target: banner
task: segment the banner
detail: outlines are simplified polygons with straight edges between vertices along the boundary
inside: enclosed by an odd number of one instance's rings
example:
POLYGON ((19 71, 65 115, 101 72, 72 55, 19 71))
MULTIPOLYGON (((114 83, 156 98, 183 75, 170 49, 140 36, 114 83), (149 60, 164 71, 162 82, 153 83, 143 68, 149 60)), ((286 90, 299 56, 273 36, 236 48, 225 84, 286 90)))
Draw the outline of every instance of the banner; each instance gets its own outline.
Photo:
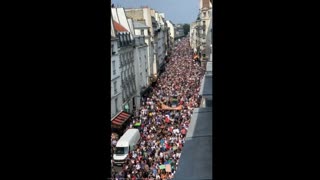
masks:
POLYGON ((172 169, 170 164, 167 164, 165 168, 166 170, 166 172, 171 172, 172 169))
POLYGON ((183 106, 181 105, 178 106, 174 108, 172 107, 168 107, 170 106, 164 105, 162 102, 161 105, 161 109, 164 110, 181 110, 183 106))

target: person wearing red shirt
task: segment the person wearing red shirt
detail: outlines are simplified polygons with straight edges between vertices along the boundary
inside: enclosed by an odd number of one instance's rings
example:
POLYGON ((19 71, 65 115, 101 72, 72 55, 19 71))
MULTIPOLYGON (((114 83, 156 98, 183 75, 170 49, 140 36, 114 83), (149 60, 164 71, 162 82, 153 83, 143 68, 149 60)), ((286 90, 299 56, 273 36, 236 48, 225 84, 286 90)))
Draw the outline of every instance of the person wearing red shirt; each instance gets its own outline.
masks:
POLYGON ((132 180, 136 180, 136 176, 134 175, 132 175, 132 180))
POLYGON ((183 135, 186 135, 186 129, 184 127, 181 131, 182 136, 183 135))
POLYGON ((166 145, 166 150, 170 150, 171 147, 168 142, 166 145))
POLYGON ((165 122, 168 123, 170 123, 170 120, 168 116, 166 116, 165 122))

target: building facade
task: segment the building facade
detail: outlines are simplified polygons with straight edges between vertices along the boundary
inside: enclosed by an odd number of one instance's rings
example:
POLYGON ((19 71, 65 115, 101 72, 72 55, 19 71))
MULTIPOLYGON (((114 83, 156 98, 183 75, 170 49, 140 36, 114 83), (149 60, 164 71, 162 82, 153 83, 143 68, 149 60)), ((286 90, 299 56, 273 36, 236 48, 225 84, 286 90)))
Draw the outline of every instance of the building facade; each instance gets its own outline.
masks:
POLYGON ((211 0, 200 0, 200 22, 197 23, 200 24, 201 29, 200 34, 200 51, 202 55, 202 57, 205 57, 206 55, 206 47, 205 49, 207 42, 207 35, 209 31, 209 27, 212 10, 212 5, 210 1, 211 0))
POLYGON ((167 24, 169 31, 168 36, 169 34, 169 47, 172 48, 174 44, 175 34, 175 32, 174 23, 173 23, 169 20, 167 20, 167 24))
POLYGON ((191 30, 190 38, 190 42, 191 46, 201 59, 201 60, 205 60, 208 59, 208 55, 207 40, 208 33, 212 33, 212 28, 210 23, 212 22, 211 18, 212 10, 212 2, 209 0, 199 0, 200 6, 199 14, 198 15, 197 20, 190 25, 190 32, 191 30))
POLYGON ((121 73, 122 95, 122 109, 127 112, 131 113, 135 105, 135 101, 134 99, 136 92, 135 70, 134 65, 134 42, 132 38, 131 40, 131 33, 125 28, 121 25, 115 21, 113 21, 114 27, 116 31, 118 39, 119 39, 118 44, 119 44, 118 48, 120 64, 121 73))
POLYGON ((111 22, 111 70, 111 118, 112 118, 119 113, 122 109, 121 105, 122 105, 122 87, 120 63, 119 54, 118 43, 119 39, 116 35, 112 19, 111 22))
POLYGON ((190 28, 190 37, 189 35, 190 41, 190 45, 193 50, 194 53, 198 52, 197 51, 197 31, 196 26, 197 28, 197 24, 198 23, 195 22, 191 23, 190 28))
POLYGON ((155 19, 157 23, 157 31, 155 31, 155 36, 157 36, 157 61, 158 59, 157 70, 158 74, 157 75, 163 70, 165 63, 165 59, 167 55, 167 31, 168 33, 167 25, 164 18, 164 13, 161 13, 155 12, 155 19))
POLYGON ((123 109, 129 112, 135 107, 139 107, 141 98, 146 90, 147 91, 152 83, 156 81, 160 73, 164 68, 166 58, 168 54, 168 49, 170 46, 169 29, 166 22, 164 13, 160 13, 148 7, 141 8, 130 9, 120 8, 111 8, 112 18, 113 18, 116 35, 119 39, 119 58, 121 75, 122 101, 124 107, 123 109))
POLYGON ((134 31, 135 37, 134 35, 135 41, 135 63, 136 81, 137 89, 136 96, 135 101, 136 99, 136 107, 139 108, 140 106, 141 101, 141 97, 144 93, 144 91, 148 88, 149 84, 148 71, 148 45, 146 42, 146 36, 148 32, 149 27, 136 21, 132 21, 133 23, 134 31))
POLYGON ((155 36, 155 31, 157 28, 157 23, 154 16, 155 16, 155 10, 152 9, 147 7, 143 7, 143 8, 130 9, 126 9, 126 14, 128 18, 131 18, 136 21, 140 23, 142 23, 149 27, 148 32, 149 33, 145 36, 147 37, 145 40, 148 45, 148 67, 149 71, 148 72, 149 78, 148 83, 149 81, 149 85, 151 85, 151 83, 156 81, 158 72, 158 68, 157 68, 159 63, 157 57, 157 47, 158 49, 157 42, 157 36, 155 36))

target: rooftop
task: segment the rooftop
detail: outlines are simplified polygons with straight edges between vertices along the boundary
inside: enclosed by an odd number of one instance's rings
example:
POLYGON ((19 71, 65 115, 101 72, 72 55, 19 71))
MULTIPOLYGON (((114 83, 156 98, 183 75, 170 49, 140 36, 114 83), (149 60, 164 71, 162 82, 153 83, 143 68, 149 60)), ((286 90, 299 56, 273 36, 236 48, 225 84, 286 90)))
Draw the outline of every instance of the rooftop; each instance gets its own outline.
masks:
MULTIPOLYGON (((212 61, 208 61, 207 63, 206 70, 206 74, 212 74, 212 61)), ((209 57, 212 58, 212 56, 209 57)))
POLYGON ((118 32, 128 32, 128 30, 121 25, 115 21, 113 21, 114 29, 118 32))
POLYGON ((195 108, 193 114, 190 126, 186 137, 186 141, 182 151, 181 156, 179 163, 178 169, 174 177, 174 180, 181 180, 186 179, 188 180, 213 179, 212 170, 212 151, 213 153, 212 144, 212 108, 195 108))
POLYGON ((209 8, 210 8, 210 0, 202 0, 202 8, 206 8, 204 7, 209 8))
POLYGON ((149 28, 149 27, 142 23, 135 21, 133 21, 134 28, 149 28))
POLYGON ((202 79, 202 84, 200 88, 200 92, 199 94, 203 96, 212 96, 213 92, 212 89, 213 91, 212 83, 213 85, 212 73, 211 75, 209 74, 207 75, 205 75, 203 81, 202 79))

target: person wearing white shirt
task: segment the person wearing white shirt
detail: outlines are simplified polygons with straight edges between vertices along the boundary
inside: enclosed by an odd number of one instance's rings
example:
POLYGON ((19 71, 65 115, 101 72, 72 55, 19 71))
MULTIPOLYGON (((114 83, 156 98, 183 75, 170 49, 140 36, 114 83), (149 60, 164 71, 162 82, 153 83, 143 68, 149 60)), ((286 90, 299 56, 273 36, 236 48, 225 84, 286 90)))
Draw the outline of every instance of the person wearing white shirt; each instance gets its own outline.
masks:
POLYGON ((134 150, 133 152, 133 158, 136 158, 137 156, 136 152, 134 150))
POLYGON ((174 143, 176 141, 176 137, 173 136, 171 139, 171 143, 174 143))
POLYGON ((179 134, 179 129, 177 128, 176 127, 173 131, 173 133, 177 134, 175 135, 179 134))
POLYGON ((139 163, 137 163, 136 168, 138 170, 141 168, 139 163))
POLYGON ((117 143, 116 139, 115 141, 114 139, 112 142, 112 146, 113 144, 115 146, 117 143))
POLYGON ((163 153, 161 151, 160 153, 160 158, 164 157, 163 156, 163 153))

